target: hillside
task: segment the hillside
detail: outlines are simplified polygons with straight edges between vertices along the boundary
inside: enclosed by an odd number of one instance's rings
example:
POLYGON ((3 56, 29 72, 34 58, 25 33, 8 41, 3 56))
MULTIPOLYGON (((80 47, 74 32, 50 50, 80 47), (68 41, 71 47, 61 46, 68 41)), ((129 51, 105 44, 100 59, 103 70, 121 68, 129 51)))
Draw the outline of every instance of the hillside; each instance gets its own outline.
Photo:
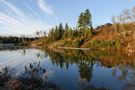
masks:
POLYGON ((93 48, 101 50, 111 50, 122 51, 126 53, 131 54, 135 53, 135 45, 134 47, 135 43, 135 33, 134 29, 135 29, 134 25, 130 24, 126 24, 126 30, 120 29, 121 28, 122 28, 122 25, 118 25, 117 28, 119 28, 119 30, 115 31, 115 25, 107 24, 100 26, 100 28, 92 30, 94 31, 94 34, 90 36, 84 37, 82 36, 80 37, 66 38, 59 40, 47 45, 40 42, 42 41, 46 41, 47 40, 42 40, 42 39, 34 41, 33 44, 41 46, 46 46, 51 49, 57 49, 59 47, 67 47, 84 48, 93 48))
POLYGON ((65 24, 65 28, 61 22, 57 27, 51 29, 50 30, 47 36, 43 37, 36 41, 36 43, 33 42, 32 45, 35 44, 35 45, 46 46, 51 49, 56 49, 60 47, 77 48, 90 48, 94 49, 103 50, 119 51, 123 52, 127 54, 131 54, 135 53, 135 23, 133 15, 135 15, 135 12, 132 11, 135 9, 134 7, 133 10, 130 10, 131 13, 127 13, 130 11, 125 11, 121 13, 121 14, 117 16, 113 16, 112 19, 113 24, 109 23, 93 28, 92 23, 92 15, 88 8, 83 12, 80 15, 78 19, 77 26, 78 24, 77 28, 70 28, 68 25, 68 23, 65 24))

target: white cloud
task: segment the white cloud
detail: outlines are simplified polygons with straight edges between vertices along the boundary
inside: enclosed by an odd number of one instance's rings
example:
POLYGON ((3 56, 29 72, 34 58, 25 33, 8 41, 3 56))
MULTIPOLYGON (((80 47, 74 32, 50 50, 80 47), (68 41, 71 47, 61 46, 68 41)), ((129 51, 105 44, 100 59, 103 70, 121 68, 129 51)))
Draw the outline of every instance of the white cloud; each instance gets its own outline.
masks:
POLYGON ((24 19, 24 16, 21 10, 12 4, 8 2, 5 0, 1 0, 1 2, 7 6, 10 10, 18 16, 24 19))
POLYGON ((54 11, 53 12, 53 7, 49 5, 43 0, 37 0, 38 7, 46 14, 51 15, 53 15, 54 11))
MULTIPOLYGON (((25 4, 26 7, 24 8, 28 8, 31 12, 31 16, 27 14, 24 13, 21 9, 5 0, 1 0, 0 2, 2 2, 9 10, 6 12, 11 12, 14 14, 12 15, 8 15, 1 11, 0 12, 0 25, 4 25, 6 29, 4 29, 11 32, 11 30, 14 32, 19 34, 19 35, 23 34, 27 35, 32 34, 37 31, 39 30, 41 31, 45 31, 47 32, 51 26, 44 21, 43 21, 39 18, 37 17, 41 16, 37 14, 39 13, 34 12, 34 11, 30 5, 26 3, 25 4), (35 18, 35 19, 32 18, 36 16, 38 19, 35 18)), ((42 2, 42 0, 40 2, 41 6, 45 4, 46 6, 46 3, 41 4, 42 2)), ((52 14, 52 10, 51 12, 47 11, 48 14, 52 14)), ((47 6, 45 7, 49 8, 51 7, 47 6)), ((0 32, 3 32, 1 31, 0 31, 0 32)), ((1 30, 3 29, 0 29, 1 30)))

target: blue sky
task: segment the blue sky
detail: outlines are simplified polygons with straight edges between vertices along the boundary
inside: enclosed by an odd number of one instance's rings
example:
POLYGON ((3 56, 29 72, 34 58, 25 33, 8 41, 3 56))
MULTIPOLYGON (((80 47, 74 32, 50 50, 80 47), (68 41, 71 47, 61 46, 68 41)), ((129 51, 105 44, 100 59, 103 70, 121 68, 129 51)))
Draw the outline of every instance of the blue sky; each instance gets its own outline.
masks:
POLYGON ((80 13, 86 9, 90 9, 92 16, 93 25, 95 26, 103 24, 109 22, 111 22, 111 17, 114 15, 120 14, 123 9, 131 9, 134 5, 135 7, 135 1, 133 0, 0 0, 0 35, 23 35, 21 34, 29 35, 33 35, 34 33, 35 32, 40 30, 43 31, 47 31, 48 33, 49 28, 53 27, 63 21, 64 25, 67 21, 71 27, 76 27, 77 25, 77 20, 80 13))

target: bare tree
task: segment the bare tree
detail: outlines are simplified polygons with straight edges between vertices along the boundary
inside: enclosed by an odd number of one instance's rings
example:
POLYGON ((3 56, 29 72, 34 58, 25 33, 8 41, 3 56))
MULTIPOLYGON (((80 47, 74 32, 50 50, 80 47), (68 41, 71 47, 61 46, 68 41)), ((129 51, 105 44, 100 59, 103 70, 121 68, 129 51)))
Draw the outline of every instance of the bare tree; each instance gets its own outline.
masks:
POLYGON ((36 31, 36 34, 39 38, 40 36, 40 32, 38 31, 36 31))
POLYGON ((135 26, 135 5, 131 11, 131 20, 134 26, 135 26))
POLYGON ((123 19, 124 18, 126 22, 131 22, 135 27, 135 8, 134 6, 131 10, 127 9, 123 10, 122 14, 120 15, 123 15, 123 19))
POLYGON ((116 17, 114 16, 112 16, 112 24, 113 22, 115 29, 115 33, 117 30, 117 24, 116 17))

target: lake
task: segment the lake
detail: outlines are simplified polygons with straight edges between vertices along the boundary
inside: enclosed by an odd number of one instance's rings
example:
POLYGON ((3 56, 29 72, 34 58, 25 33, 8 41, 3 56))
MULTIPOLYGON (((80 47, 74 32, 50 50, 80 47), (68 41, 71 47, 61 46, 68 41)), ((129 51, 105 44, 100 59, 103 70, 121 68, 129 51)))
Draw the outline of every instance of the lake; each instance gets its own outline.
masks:
POLYGON ((31 90, 39 90, 37 89, 44 90, 45 88, 49 88, 46 90, 135 90, 135 64, 134 57, 131 57, 127 55, 122 54, 119 52, 114 52, 112 53, 108 51, 105 52, 101 51, 91 51, 69 50, 61 50, 63 49, 52 51, 47 49, 25 48, 3 48, 5 49, 0 49, 0 89, 6 90, 8 88, 13 90, 14 89, 19 90, 16 88, 24 88, 21 90, 27 90, 28 88, 31 90))

